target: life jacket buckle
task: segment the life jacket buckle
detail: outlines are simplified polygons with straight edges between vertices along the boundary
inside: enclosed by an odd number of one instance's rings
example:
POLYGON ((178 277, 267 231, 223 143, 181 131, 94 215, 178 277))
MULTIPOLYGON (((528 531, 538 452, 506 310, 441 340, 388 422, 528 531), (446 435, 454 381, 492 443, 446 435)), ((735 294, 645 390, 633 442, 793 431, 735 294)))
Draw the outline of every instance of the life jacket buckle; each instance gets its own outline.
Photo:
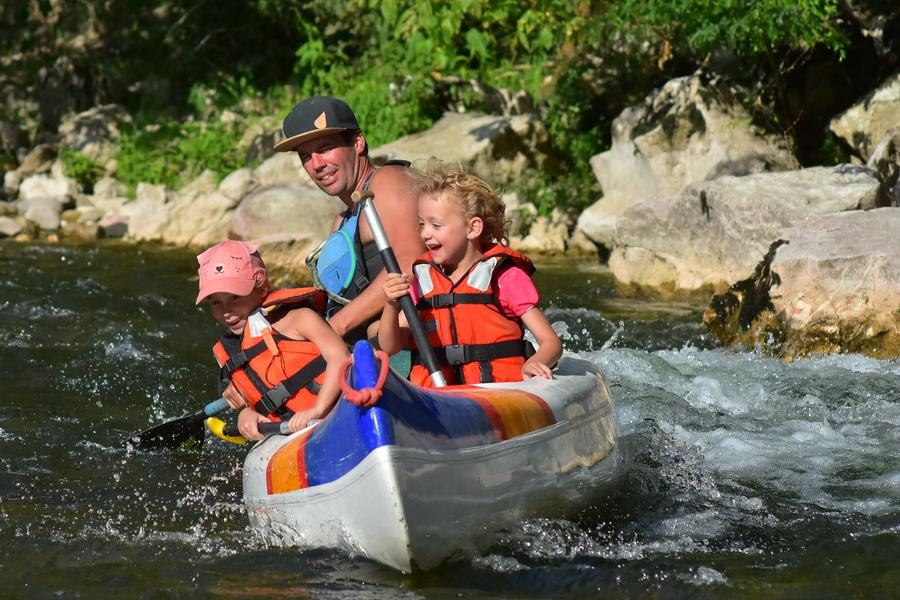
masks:
POLYGON ((448 365, 460 365, 468 362, 466 359, 466 346, 458 344, 454 344, 452 345, 448 345, 444 347, 446 357, 448 365))
POLYGON ((265 415, 275 412, 292 396, 283 383, 262 394, 256 406, 257 409, 262 408, 262 411, 257 410, 265 415))

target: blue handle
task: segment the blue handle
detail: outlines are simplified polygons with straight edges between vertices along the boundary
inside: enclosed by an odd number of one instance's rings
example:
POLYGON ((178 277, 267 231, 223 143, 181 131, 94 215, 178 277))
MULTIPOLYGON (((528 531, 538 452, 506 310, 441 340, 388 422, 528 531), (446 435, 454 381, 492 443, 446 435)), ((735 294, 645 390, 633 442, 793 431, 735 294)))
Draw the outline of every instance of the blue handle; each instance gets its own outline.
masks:
POLYGON ((204 408, 203 411, 206 416, 210 417, 225 411, 229 408, 228 402, 222 397, 207 404, 204 408))

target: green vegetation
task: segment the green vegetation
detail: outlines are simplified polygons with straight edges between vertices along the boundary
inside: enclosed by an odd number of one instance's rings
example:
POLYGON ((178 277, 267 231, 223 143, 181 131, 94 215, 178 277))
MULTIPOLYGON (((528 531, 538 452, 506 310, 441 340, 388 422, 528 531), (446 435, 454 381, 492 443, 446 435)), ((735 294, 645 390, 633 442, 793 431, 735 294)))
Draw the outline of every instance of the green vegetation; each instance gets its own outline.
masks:
POLYGON ((842 57, 846 42, 837 24, 838 0, 403 0, 223 0, 217 2, 182 0, 122 0, 104 3, 63 0, 0 11, 0 49, 4 54, 23 49, 32 56, 65 50, 64 40, 80 32, 89 41, 73 59, 96 97, 110 97, 114 88, 137 90, 121 98, 138 117, 123 141, 118 176, 132 185, 145 180, 176 187, 208 167, 223 176, 247 162, 248 126, 272 131, 295 102, 311 93, 341 96, 355 109, 372 147, 429 127, 446 109, 495 110, 490 89, 525 90, 547 126, 558 168, 523 177, 543 213, 558 207, 576 211, 593 201, 597 194, 588 159, 608 146, 611 118, 672 76, 689 74, 721 53, 729 55, 731 77, 755 90, 748 101, 770 107, 778 124, 797 120, 779 93, 785 75, 803 63, 815 48, 842 57), (222 116, 237 113, 240 128, 222 116))
POLYGON ((64 149, 60 155, 64 170, 67 176, 78 182, 82 189, 89 193, 91 193, 96 182, 103 173, 103 166, 84 155, 74 150, 64 149))

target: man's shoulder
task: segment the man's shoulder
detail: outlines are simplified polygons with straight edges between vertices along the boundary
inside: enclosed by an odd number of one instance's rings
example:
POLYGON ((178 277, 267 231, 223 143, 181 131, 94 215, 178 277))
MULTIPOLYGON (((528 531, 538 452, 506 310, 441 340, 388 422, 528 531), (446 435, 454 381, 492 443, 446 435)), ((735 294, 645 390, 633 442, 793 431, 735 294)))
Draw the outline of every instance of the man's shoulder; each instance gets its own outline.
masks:
POLYGON ((402 196, 406 196, 413 197, 412 182, 408 168, 398 165, 387 165, 379 168, 374 175, 370 184, 370 188, 375 194, 376 203, 380 195, 389 195, 393 197, 402 196))

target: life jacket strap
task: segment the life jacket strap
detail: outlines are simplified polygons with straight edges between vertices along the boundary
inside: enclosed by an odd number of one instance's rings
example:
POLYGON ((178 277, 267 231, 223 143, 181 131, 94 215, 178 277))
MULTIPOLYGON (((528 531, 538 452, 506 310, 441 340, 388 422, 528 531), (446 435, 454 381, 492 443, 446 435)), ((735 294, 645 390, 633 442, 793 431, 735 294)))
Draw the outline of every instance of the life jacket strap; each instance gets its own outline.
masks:
POLYGON ((229 358, 225 362, 223 367, 229 375, 238 369, 242 368, 254 358, 266 350, 266 343, 262 341, 246 349, 229 354, 229 358))
POLYGON ((266 415, 273 413, 285 420, 289 419, 295 413, 286 407, 286 402, 304 387, 309 388, 314 393, 318 393, 318 387, 313 380, 325 371, 327 364, 323 356, 319 356, 311 361, 299 371, 287 378, 278 385, 264 392, 255 406, 257 412, 266 415))
POLYGON ((475 304, 484 305, 495 304, 494 296, 490 294, 476 293, 452 293, 437 294, 428 298, 423 298, 418 301, 417 307, 426 308, 444 308, 462 304, 475 304))
MULTIPOLYGON (((527 359, 535 353, 535 349, 530 342, 523 340, 511 340, 505 342, 463 345, 459 344, 433 348, 438 362, 443 366, 456 366, 473 362, 487 362, 498 359, 523 356, 527 359)), ((418 351, 414 351, 412 359, 417 364, 421 364, 421 359, 418 351)))

